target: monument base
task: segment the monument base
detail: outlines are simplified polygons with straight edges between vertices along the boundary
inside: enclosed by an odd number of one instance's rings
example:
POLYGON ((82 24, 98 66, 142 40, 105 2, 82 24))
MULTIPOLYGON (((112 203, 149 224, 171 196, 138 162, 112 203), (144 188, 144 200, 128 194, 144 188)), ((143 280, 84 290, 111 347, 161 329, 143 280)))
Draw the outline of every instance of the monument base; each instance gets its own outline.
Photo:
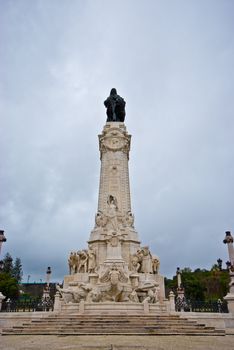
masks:
POLYGON ((153 304, 147 304, 147 308, 144 303, 134 303, 112 302, 94 303, 82 302, 78 304, 76 303, 67 303, 61 302, 60 311, 65 314, 74 314, 97 315, 142 315, 147 314, 154 315, 165 314, 169 313, 168 305, 168 301, 165 301, 161 303, 160 302, 153 304))
POLYGON ((224 300, 226 300, 228 305, 228 309, 229 313, 233 314, 234 316, 234 294, 232 293, 228 293, 224 298, 224 300))

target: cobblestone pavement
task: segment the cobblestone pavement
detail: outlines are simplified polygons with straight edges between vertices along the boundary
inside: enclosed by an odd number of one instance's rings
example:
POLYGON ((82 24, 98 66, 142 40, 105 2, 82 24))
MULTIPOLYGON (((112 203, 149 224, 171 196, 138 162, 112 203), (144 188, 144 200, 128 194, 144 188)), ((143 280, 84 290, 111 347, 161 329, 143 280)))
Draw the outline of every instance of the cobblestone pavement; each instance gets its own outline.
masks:
POLYGON ((211 336, 191 336, 121 336, 115 335, 117 336, 0 336, 0 349, 3 350, 70 350, 176 350, 191 350, 189 349, 198 350, 221 350, 232 350, 234 347, 234 335, 220 336, 221 337, 211 336))

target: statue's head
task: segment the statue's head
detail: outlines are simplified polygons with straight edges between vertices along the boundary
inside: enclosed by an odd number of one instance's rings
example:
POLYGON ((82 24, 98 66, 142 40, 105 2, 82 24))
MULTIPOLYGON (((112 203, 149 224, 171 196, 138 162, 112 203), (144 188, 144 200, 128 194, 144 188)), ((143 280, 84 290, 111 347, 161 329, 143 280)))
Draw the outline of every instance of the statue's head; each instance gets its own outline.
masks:
POLYGON ((110 95, 117 95, 117 90, 114 88, 112 88, 110 92, 110 95))

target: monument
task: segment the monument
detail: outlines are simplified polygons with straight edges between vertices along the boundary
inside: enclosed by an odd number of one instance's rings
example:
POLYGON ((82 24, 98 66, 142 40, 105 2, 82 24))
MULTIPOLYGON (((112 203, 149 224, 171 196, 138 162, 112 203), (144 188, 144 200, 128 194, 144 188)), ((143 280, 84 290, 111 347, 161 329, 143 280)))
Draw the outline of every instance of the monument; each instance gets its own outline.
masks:
POLYGON ((116 89, 112 89, 109 96, 104 102, 107 114, 107 120, 102 132, 99 136, 99 145, 101 165, 98 204, 94 227, 90 235, 87 248, 80 250, 75 247, 68 257, 69 275, 65 276, 63 287, 58 286, 55 301, 55 309, 62 309, 63 307, 80 304, 79 308, 92 303, 100 304, 111 302, 114 309, 114 304, 124 303, 128 306, 132 303, 143 304, 163 304, 165 300, 164 279, 159 273, 160 262, 158 256, 154 255, 148 246, 142 246, 134 225, 134 217, 131 207, 131 201, 128 165, 131 141, 131 137, 128 133, 124 123, 125 115, 125 100, 118 95, 116 89))

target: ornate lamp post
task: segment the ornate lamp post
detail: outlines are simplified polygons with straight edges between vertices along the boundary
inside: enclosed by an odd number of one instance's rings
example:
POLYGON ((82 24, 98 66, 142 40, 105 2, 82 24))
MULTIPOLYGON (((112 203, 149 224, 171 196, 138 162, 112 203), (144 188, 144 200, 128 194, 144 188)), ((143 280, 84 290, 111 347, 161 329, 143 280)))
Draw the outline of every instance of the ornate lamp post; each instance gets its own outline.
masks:
POLYGON ((177 267, 176 276, 177 274, 177 297, 176 301, 177 311, 184 311, 185 301, 184 293, 184 289, 182 285, 181 276, 181 271, 179 267, 177 267))
POLYGON ((4 230, 0 230, 0 256, 1 254, 1 250, 3 242, 6 242, 7 239, 6 238, 4 235, 4 230))
POLYGON ((217 259, 218 266, 220 271, 222 271, 222 259, 218 258, 220 259, 217 259))
MULTIPOLYGON (((1 251, 2 245, 5 241, 6 243, 6 237, 4 235, 4 230, 0 230, 0 257, 1 255, 1 251)), ((5 297, 0 291, 0 312, 2 307, 2 302, 5 298, 5 297)), ((0 273, 3 270, 4 264, 2 260, 0 260, 0 273)))
POLYGON ((52 270, 51 272, 51 267, 47 267, 46 276, 46 282, 48 287, 49 287, 51 274, 52 270))
POLYGON ((226 263, 228 268, 229 268, 230 281, 229 286, 229 292, 224 298, 228 303, 228 309, 230 313, 234 313, 234 255, 233 240, 233 236, 232 236, 230 231, 226 231, 226 235, 224 240, 223 241, 224 244, 227 244, 228 248, 229 260, 230 261, 226 263))
POLYGON ((43 291, 43 295, 42 298, 43 300, 51 298, 50 297, 50 280, 51 274, 52 270, 51 272, 51 267, 47 267, 46 274, 46 285, 43 291))
POLYGON ((233 240, 233 236, 232 236, 230 231, 226 231, 226 235, 224 240, 223 241, 224 244, 227 244, 228 247, 229 259, 232 266, 234 265, 234 255, 233 240))
POLYGON ((50 282, 51 272, 51 267, 47 267, 46 274, 46 284, 43 290, 43 292, 42 299, 41 299, 43 311, 49 311, 52 307, 53 306, 52 301, 50 297, 50 282))

